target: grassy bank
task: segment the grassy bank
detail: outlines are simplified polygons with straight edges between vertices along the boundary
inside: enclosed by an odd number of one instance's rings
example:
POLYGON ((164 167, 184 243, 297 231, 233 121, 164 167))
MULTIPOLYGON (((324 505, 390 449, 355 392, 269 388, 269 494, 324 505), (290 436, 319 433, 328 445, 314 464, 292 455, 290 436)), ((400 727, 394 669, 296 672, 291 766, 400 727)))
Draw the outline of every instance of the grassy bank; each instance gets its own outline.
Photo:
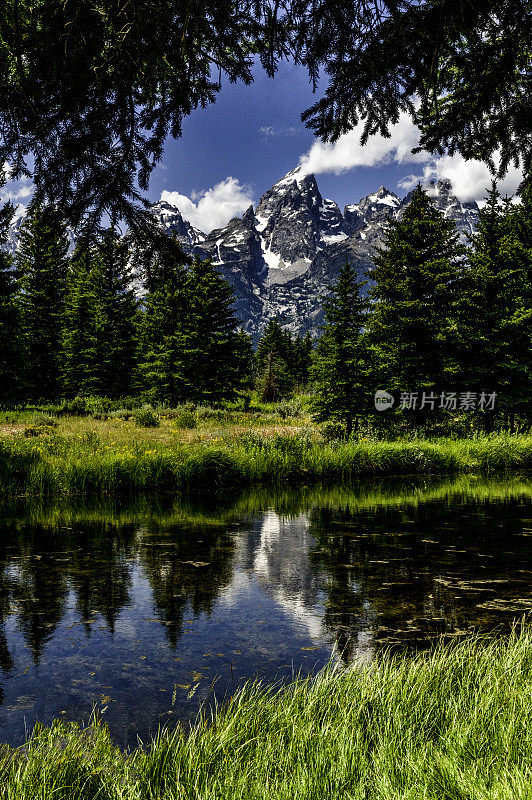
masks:
POLYGON ((0 442, 0 491, 5 495, 27 494, 40 495, 81 493, 102 494, 127 491, 182 490, 246 486, 261 483, 352 482, 361 477, 392 475, 445 474, 460 472, 498 472, 506 470, 526 470, 532 468, 532 436, 514 436, 502 435, 465 440, 448 439, 386 442, 369 440, 325 442, 311 429, 256 432, 232 431, 230 435, 185 441, 178 439, 169 442, 146 431, 120 428, 121 437, 108 422, 104 435, 93 429, 79 435, 51 430, 48 434, 30 438, 4 437, 0 442))
POLYGON ((57 722, 51 729, 37 728, 25 748, 5 754, 0 779, 4 800, 32 800, 52 797, 56 800, 139 800, 191 798, 195 800, 297 798, 348 798, 370 800, 449 798, 456 800, 516 800, 532 797, 532 633, 528 627, 515 631, 509 638, 491 641, 471 639, 410 659, 377 658, 373 663, 343 672, 330 670, 313 679, 297 681, 285 690, 250 685, 237 695, 210 720, 201 720, 189 731, 174 730, 162 734, 149 746, 124 757, 112 743, 104 726, 96 723, 87 730, 57 722))
POLYGON ((296 420, 249 429, 243 424, 182 430, 174 426, 171 419, 152 429, 139 427, 132 421, 120 419, 103 420, 71 419, 52 426, 41 426, 36 435, 26 436, 19 431, 5 431, 0 440, 0 491, 5 495, 106 494, 129 491, 188 490, 246 486, 263 483, 352 483, 360 478, 393 475, 442 475, 463 472, 493 473, 508 470, 526 470, 532 468, 532 436, 503 434, 465 439, 382 441, 365 438, 347 442, 324 440, 317 430, 296 420))

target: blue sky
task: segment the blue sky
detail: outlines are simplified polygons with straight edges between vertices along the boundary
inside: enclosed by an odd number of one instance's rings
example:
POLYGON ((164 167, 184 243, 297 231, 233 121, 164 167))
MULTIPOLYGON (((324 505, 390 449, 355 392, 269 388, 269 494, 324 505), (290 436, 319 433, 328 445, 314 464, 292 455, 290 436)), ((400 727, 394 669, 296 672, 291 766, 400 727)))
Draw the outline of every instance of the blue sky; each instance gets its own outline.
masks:
MULTIPOLYGON (((262 194, 291 169, 301 164, 304 171, 314 173, 323 196, 335 200, 341 208, 376 190, 382 185, 402 196, 420 179, 445 177, 450 179, 460 200, 482 199, 491 180, 486 166, 473 161, 465 162, 460 156, 433 158, 427 153, 412 155, 411 150, 418 142, 418 131, 405 115, 391 131, 391 138, 373 137, 363 149, 359 144, 360 130, 350 131, 333 145, 321 143, 301 122, 300 114, 324 92, 326 77, 313 95, 306 70, 285 62, 274 79, 268 78, 260 67, 255 68, 255 82, 250 85, 224 83, 215 103, 204 109, 198 109, 184 120, 182 138, 168 141, 163 159, 152 174, 148 196, 153 202, 163 198, 177 206, 185 218, 205 232, 225 224, 234 216, 240 216, 251 203, 256 204, 262 194)), ((23 212, 32 194, 31 181, 9 182, 0 191, 0 199, 10 199, 19 204, 19 213, 23 212)), ((512 168, 500 188, 502 193, 513 194, 520 180, 520 172, 512 168)))
MULTIPOLYGON (((160 199, 162 192, 171 192, 196 200, 198 196, 230 177, 234 178, 244 190, 243 196, 254 202, 280 178, 299 163, 301 157, 310 150, 317 138, 300 120, 301 113, 321 96, 322 89, 313 95, 306 70, 285 62, 274 79, 270 79, 259 67, 255 71, 255 82, 250 86, 225 82, 214 104, 205 109, 199 109, 184 121, 182 139, 168 141, 163 161, 154 171, 148 196, 154 201, 160 199)), ((398 181, 409 172, 408 165, 390 163, 352 169, 338 174, 323 172, 316 176, 322 194, 333 199, 343 208, 345 204, 356 202, 383 184, 402 195, 407 191, 397 187, 398 181)), ((174 193, 173 202, 179 201, 174 193)))
MULTIPOLYGON (((323 92, 313 93, 305 70, 290 64, 283 64, 275 79, 270 79, 259 67, 255 71, 255 82, 250 86, 226 83, 219 94, 217 101, 206 109, 199 109, 184 121, 182 139, 168 141, 163 162, 153 174, 150 189, 150 199, 159 199, 162 190, 178 191, 190 197, 193 192, 204 192, 230 175, 249 188, 255 200, 298 163, 301 156, 309 150, 317 137, 300 120, 301 112, 311 105, 323 92)), ((397 192, 397 181, 405 175, 405 166, 391 163, 370 169, 364 167, 338 175, 323 173, 318 178, 321 193, 335 200, 342 208, 347 203, 355 202, 383 184, 397 192)))
MULTIPOLYGON (((302 162, 306 171, 314 172, 322 195, 335 200, 342 209, 346 203, 355 203, 382 185, 402 196, 420 179, 449 177, 460 200, 481 200, 491 179, 485 166, 476 162, 465 162, 460 156, 435 158, 426 153, 412 155, 411 150, 417 143, 418 131, 405 115, 393 129, 391 138, 373 137, 363 149, 359 146, 360 129, 348 133, 333 145, 321 143, 301 122, 300 114, 324 93, 325 81, 314 95, 305 69, 284 63, 275 78, 270 80, 258 66, 252 86, 225 83, 214 104, 205 109, 199 109, 184 121, 182 139, 168 141, 163 160, 152 175, 149 196, 154 201, 162 198, 178 206, 185 217, 204 231, 223 225, 233 216, 239 216, 282 176, 302 162)), ((502 192, 514 193, 520 179, 520 172, 512 169, 501 187, 502 192)))

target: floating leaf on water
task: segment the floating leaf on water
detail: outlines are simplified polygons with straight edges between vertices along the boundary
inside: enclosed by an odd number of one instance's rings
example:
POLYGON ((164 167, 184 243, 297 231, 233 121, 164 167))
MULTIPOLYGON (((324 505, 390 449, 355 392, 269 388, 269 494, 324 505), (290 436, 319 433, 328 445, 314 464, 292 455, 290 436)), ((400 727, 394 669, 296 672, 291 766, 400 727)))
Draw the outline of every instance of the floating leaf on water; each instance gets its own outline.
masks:
POLYGON ((189 689, 191 686, 190 682, 189 684, 177 684, 177 687, 181 689, 189 689))

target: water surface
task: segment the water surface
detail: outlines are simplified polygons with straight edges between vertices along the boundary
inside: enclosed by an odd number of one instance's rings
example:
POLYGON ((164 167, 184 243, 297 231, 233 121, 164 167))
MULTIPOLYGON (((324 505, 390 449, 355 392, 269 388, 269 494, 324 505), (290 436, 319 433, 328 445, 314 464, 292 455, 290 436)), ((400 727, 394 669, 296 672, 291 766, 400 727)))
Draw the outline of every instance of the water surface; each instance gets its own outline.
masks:
POLYGON ((155 733, 159 725, 194 718, 202 701, 223 700, 248 678, 280 681, 321 668, 332 656, 348 663, 388 647, 407 649, 426 647, 440 634, 453 638, 474 631, 504 630, 532 609, 532 484, 527 477, 492 483, 464 476, 455 482, 412 481, 371 483, 352 490, 270 490, 184 502, 169 498, 40 505, 27 501, 3 509, 0 516, 0 741, 20 744, 37 719, 47 724, 55 717, 85 721, 96 706, 121 747, 133 746, 155 733))

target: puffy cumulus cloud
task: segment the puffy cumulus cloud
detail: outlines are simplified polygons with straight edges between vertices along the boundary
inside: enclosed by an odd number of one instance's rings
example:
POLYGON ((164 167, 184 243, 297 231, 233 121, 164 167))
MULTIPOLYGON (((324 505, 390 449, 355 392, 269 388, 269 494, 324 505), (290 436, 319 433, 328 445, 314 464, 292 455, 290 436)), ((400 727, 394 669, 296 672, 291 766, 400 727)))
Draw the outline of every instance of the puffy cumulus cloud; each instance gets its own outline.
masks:
POLYGON ((237 179, 229 176, 225 179, 203 193, 193 193, 192 199, 175 191, 163 191, 160 199, 177 207, 184 219, 188 220, 193 226, 207 233, 216 228, 223 227, 233 218, 242 214, 253 202, 249 188, 241 185, 237 179))
MULTIPOLYGON (((455 195, 462 201, 475 200, 481 204, 492 181, 492 176, 486 164, 475 160, 466 160, 459 155, 435 157, 427 152, 411 153, 419 143, 419 131, 408 114, 402 113, 397 124, 390 127, 390 138, 377 135, 370 137, 363 147, 360 143, 362 124, 356 127, 333 143, 315 142, 307 153, 300 158, 300 166, 305 173, 342 173, 358 167, 375 167, 390 163, 423 165, 421 174, 410 174, 398 184, 401 189, 410 190, 419 180, 423 183, 431 179, 450 179, 455 195)), ((513 195, 522 179, 522 170, 511 166, 506 175, 497 185, 502 195, 513 195)))
MULTIPOLYGON (((487 192, 491 185, 493 177, 487 165, 477 160, 466 160, 460 155, 456 154, 433 158, 427 156, 428 162, 420 175, 410 175, 400 182, 400 187, 404 189, 410 189, 419 181, 424 182, 430 179, 450 179, 454 193, 462 202, 474 200, 482 204, 487 192)), ((501 195, 514 195, 523 178, 522 169, 511 166, 503 179, 497 182, 501 195)), ((495 157, 496 165, 499 159, 495 157)))
POLYGON ((401 113, 398 123, 390 127, 390 138, 379 135, 371 136, 363 147, 360 142, 363 126, 360 124, 334 142, 315 142, 307 153, 300 158, 301 169, 307 174, 331 172, 337 174, 345 172, 357 167, 373 167, 391 162, 404 163, 422 163, 427 161, 427 153, 415 153, 410 152, 419 144, 419 131, 407 113, 401 113))

